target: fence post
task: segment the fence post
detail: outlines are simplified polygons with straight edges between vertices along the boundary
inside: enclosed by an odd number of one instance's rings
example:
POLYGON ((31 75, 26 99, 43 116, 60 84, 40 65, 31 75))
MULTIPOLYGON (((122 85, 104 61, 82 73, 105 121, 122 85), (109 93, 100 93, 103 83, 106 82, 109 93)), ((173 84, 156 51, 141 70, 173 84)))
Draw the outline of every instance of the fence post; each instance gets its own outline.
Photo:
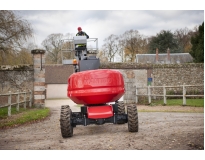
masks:
POLYGON ((19 111, 19 90, 17 90, 18 94, 17 95, 17 105, 16 110, 19 111))
POLYGON ((24 109, 26 109, 26 91, 24 89, 24 109))
POLYGON ((8 116, 11 116, 11 91, 9 91, 8 102, 9 106, 8 107, 8 116))
POLYGON ((185 84, 183 84, 183 105, 186 105, 186 91, 185 84))
POLYGON ((151 96, 150 85, 148 85, 148 103, 151 104, 151 96))
POLYGON ((29 90, 30 95, 29 100, 29 107, 31 107, 32 103, 32 92, 33 91, 29 90))
POLYGON ((136 103, 138 103, 138 91, 136 86, 136 103))
POLYGON ((163 93, 164 101, 164 105, 168 104, 167 103, 166 94, 166 89, 164 84, 163 87, 163 93))

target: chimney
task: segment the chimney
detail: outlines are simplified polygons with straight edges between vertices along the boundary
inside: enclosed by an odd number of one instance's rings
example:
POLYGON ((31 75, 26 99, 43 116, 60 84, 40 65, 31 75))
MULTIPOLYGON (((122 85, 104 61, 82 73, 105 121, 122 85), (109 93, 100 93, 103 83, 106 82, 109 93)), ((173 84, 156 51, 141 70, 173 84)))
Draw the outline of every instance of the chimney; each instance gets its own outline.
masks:
POLYGON ((156 48, 156 61, 157 63, 159 59, 158 58, 158 48, 156 48))
POLYGON ((170 49, 168 47, 167 52, 167 60, 170 61, 170 49))

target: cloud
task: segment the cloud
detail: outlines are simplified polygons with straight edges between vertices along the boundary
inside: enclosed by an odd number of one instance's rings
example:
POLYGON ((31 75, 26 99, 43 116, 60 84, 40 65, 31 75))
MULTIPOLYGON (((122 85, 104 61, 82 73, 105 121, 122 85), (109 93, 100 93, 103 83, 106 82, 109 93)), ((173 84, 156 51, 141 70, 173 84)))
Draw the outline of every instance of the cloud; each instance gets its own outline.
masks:
POLYGON ((204 20, 204 10, 81 10, 30 10, 22 10, 24 11, 19 11, 22 17, 27 20, 31 23, 35 33, 35 38, 38 45, 49 35, 55 33, 61 33, 65 35, 66 33, 77 34, 77 27, 81 26, 83 30, 92 38, 99 38, 99 47, 103 46, 103 40, 112 34, 119 35, 123 34, 124 32, 132 29, 134 30, 138 30, 140 34, 147 36, 154 36, 162 30, 170 30, 174 33, 174 30, 183 28, 188 27, 186 28, 192 29, 196 26, 200 25, 204 20))

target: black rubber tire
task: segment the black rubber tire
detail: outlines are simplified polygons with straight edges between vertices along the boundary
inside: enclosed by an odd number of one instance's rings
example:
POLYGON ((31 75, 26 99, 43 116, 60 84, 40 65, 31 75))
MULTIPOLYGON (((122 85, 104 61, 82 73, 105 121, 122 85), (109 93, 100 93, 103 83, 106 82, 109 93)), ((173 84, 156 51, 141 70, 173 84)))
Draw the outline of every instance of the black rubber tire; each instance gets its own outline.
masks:
MULTIPOLYGON (((125 106, 123 101, 119 102, 117 102, 118 106, 118 114, 125 114, 125 106)), ((123 124, 126 122, 122 121, 117 121, 117 124, 123 124)))
POLYGON ((72 137, 73 135, 73 128, 71 124, 72 112, 70 108, 70 106, 66 105, 62 106, 61 105, 61 110, 60 121, 61 133, 63 138, 65 138, 72 137))
POLYGON ((135 105, 130 105, 128 106, 127 107, 128 121, 128 131, 131 132, 138 132, 138 115, 137 106, 135 105))
POLYGON ((118 105, 118 114, 125 114, 125 106, 123 101, 117 103, 118 105))

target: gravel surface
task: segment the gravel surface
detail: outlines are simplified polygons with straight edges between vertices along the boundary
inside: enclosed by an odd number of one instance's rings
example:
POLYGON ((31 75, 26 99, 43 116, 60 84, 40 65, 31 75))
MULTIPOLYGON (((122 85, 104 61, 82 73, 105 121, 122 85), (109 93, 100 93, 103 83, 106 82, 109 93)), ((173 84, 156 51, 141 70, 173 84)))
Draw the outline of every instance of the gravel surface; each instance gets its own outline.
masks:
MULTIPOLYGON (((78 126, 74 129, 74 133, 73 137, 64 139, 61 135, 60 128, 60 105, 70 105, 73 112, 81 110, 69 99, 67 100, 46 100, 46 107, 51 108, 51 116, 44 121, 8 129, 0 129, 0 149, 3 150, 73 150, 204 150, 204 113, 192 113, 170 112, 138 112, 139 122, 139 132, 133 133, 128 132, 128 128, 127 124, 108 124, 100 125, 78 126)), ((163 111, 167 111, 173 109, 173 107, 157 106, 149 107, 147 106, 137 105, 138 110, 163 111)), ((175 107, 175 110, 182 111, 203 112, 204 108, 186 107, 179 107, 175 107)))

